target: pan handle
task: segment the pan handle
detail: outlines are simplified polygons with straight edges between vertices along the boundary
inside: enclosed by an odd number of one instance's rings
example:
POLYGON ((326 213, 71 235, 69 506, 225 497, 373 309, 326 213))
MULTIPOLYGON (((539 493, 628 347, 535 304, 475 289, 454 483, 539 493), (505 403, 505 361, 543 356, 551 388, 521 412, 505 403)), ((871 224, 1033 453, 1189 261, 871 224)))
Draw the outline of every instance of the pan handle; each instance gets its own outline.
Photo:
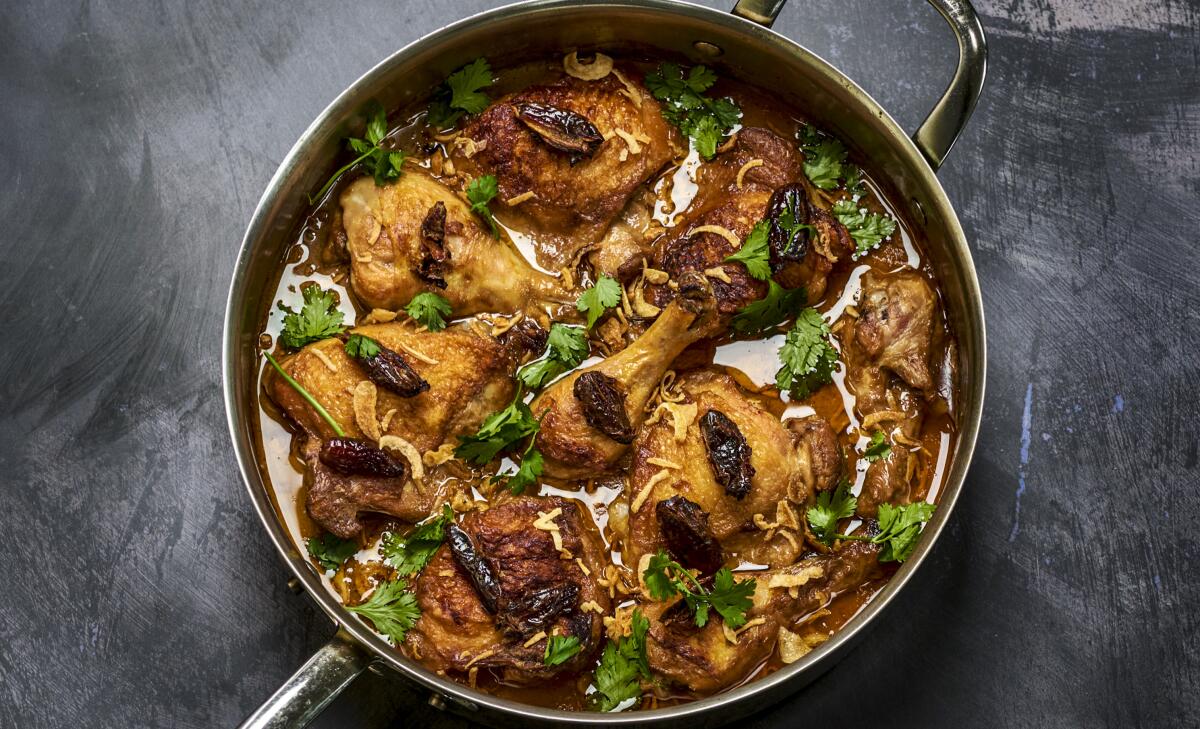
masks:
MULTIPOLYGON (((978 16, 969 0, 928 0, 948 22, 956 37, 959 50, 959 59, 955 73, 946 90, 914 134, 913 139, 918 149, 935 171, 940 168, 973 112, 983 87, 987 62, 987 46, 985 34, 978 16)), ((772 25, 787 0, 739 0, 731 12, 739 16, 768 27, 772 25)))
POLYGON ((240 724, 240 729, 301 729, 309 724, 344 688, 372 662, 364 650, 348 635, 341 631, 322 647, 268 699, 240 724))

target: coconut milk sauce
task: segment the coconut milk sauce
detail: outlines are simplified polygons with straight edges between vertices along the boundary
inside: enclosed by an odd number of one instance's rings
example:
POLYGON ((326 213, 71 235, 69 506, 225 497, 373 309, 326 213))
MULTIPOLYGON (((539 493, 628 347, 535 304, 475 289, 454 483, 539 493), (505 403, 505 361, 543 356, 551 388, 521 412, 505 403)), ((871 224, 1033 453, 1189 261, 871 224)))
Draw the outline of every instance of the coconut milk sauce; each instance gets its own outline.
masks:
MULTIPOLYGON (((758 340, 723 341, 705 348, 712 364, 727 368, 745 386, 761 392, 771 410, 785 419, 818 413, 828 420, 840 437, 844 451, 851 454, 867 440, 859 435, 854 396, 847 391, 842 366, 834 376, 834 386, 823 388, 805 402, 793 402, 774 388, 777 352, 784 339, 782 334, 758 340)), ((263 345, 270 350, 283 324, 279 306, 300 307, 300 282, 312 281, 337 292, 346 321, 360 321, 370 312, 359 308, 348 290, 349 276, 345 265, 329 265, 324 254, 337 220, 336 202, 343 187, 357 176, 350 172, 336 183, 302 223, 284 260, 271 309, 263 314, 263 345)), ((262 382, 265 366, 259 378, 259 460, 265 471, 278 514, 301 555, 305 553, 304 540, 320 531, 306 513, 303 465, 297 453, 293 427, 265 394, 262 382)), ((889 201, 887 188, 871 178, 863 160, 856 160, 863 168, 869 192, 862 204, 890 213, 898 222, 898 233, 875 254, 831 274, 826 297, 815 306, 833 328, 859 297, 861 276, 872 268, 890 271, 907 265, 934 280, 917 232, 889 201)), ((922 428, 916 497, 936 501, 952 452, 954 425, 950 413, 929 412, 922 428)), ((619 476, 577 482, 544 484, 539 492, 577 499, 590 511, 616 564, 621 565, 620 549, 609 523, 609 510, 624 488, 619 476)), ((701 160, 694 149, 650 183, 657 196, 651 217, 665 227, 672 227, 697 195, 695 174, 701 160)), ((480 673, 480 688, 504 697, 536 705, 581 710, 589 688, 587 678, 570 677, 527 688, 502 685, 480 673)), ((791 109, 781 108, 768 94, 722 79, 713 92, 733 96, 744 110, 743 125, 765 127, 792 139, 802 122, 791 109)), ((374 562, 378 564, 377 537, 393 521, 381 518, 366 546, 355 556, 360 565, 322 576, 327 587, 344 600, 351 593, 367 589, 374 562)), ((832 634, 858 612, 886 582, 895 568, 885 565, 885 577, 837 595, 812 625, 832 634)), ((410 152, 409 163, 428 169, 441 148, 421 150, 421 106, 391 116, 400 120, 387 136, 396 146, 410 152)), ((557 62, 538 62, 499 72, 497 81, 489 90, 493 98, 550 77, 560 68, 557 62)), ((554 244, 505 225, 505 230, 529 263, 549 274, 544 248, 554 244)), ((778 669, 782 665, 774 655, 747 676, 743 683, 778 669)), ((867 464, 862 458, 852 469, 855 495, 861 490, 867 464)), ((647 705, 664 705, 695 697, 647 698, 647 705)), ((745 563, 740 569, 758 569, 762 566, 745 563)), ((485 498, 473 486, 474 498, 485 498)), ((655 64, 639 62, 643 70, 655 64)))

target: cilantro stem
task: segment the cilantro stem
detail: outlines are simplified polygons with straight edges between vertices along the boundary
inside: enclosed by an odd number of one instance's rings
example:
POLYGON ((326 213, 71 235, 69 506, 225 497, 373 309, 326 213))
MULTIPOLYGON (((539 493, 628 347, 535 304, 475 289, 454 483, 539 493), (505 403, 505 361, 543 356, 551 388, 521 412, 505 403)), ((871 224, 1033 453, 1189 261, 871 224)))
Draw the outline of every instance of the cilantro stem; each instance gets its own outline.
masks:
POLYGON ((346 433, 321 404, 302 386, 284 371, 270 353, 263 352, 270 363, 289 385, 299 393, 332 428, 338 437, 346 437, 346 433))
POLYGON ((314 204, 324 196, 340 177, 342 175, 351 168, 365 159, 373 153, 374 149, 365 152, 349 163, 337 170, 329 179, 316 195, 309 195, 308 200, 310 205, 314 204))

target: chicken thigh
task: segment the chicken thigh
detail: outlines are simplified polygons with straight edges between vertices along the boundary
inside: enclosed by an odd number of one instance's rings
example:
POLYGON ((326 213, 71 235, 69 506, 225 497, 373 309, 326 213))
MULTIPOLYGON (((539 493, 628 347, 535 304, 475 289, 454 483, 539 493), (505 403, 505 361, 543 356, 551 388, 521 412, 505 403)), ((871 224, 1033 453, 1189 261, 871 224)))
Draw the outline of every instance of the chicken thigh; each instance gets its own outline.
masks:
POLYGON ((367 307, 398 311, 420 292, 435 292, 449 300, 455 317, 484 312, 516 313, 540 302, 562 302, 572 300, 556 278, 532 268, 503 233, 498 240, 453 190, 422 172, 408 168, 398 180, 380 187, 368 176, 353 182, 341 196, 341 211, 351 269, 351 285, 356 295, 367 307))

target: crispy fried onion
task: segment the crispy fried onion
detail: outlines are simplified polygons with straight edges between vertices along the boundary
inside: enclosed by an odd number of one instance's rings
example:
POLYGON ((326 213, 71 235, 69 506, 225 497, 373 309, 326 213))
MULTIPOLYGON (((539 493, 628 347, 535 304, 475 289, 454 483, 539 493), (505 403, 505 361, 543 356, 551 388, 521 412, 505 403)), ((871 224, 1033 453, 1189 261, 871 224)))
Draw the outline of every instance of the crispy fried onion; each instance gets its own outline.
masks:
POLYGON ((647 420, 646 425, 656 425, 662 418, 664 412, 671 415, 674 431, 674 441, 683 443, 688 428, 697 417, 698 407, 695 403, 683 404, 671 402, 661 402, 655 410, 647 420))
POLYGON ((451 152, 462 147, 462 156, 469 159, 479 152, 485 149, 487 145, 487 140, 478 141, 466 136, 456 136, 453 140, 451 147, 451 152))
POLYGON ((738 171, 736 178, 736 185, 738 190, 742 189, 745 174, 750 170, 763 165, 764 161, 761 159, 756 158, 748 161, 738 171))
POLYGON ((579 605, 579 610, 585 613, 590 611, 602 615, 605 611, 599 604, 592 600, 589 600, 579 605))
POLYGON ((577 52, 573 52, 563 57, 563 68, 568 75, 586 81, 600 80, 605 77, 612 71, 613 61, 611 57, 598 52, 594 54, 594 61, 586 64, 579 61, 577 52))
POLYGON ((497 317, 498 321, 487 322, 491 325, 491 333, 493 337, 498 337, 506 332, 522 320, 524 316, 524 312, 518 312, 510 317, 497 317))
POLYGON ((736 143, 738 136, 738 132, 734 132, 725 143, 719 146, 716 150, 717 153, 723 153, 730 150, 736 143))
POLYGON ((620 93, 631 101, 635 107, 640 109, 642 105, 642 96, 634 85, 626 79, 622 73, 615 68, 611 68, 611 72, 622 84, 624 88, 620 93))
POLYGON ((432 365, 438 365, 439 361, 405 344, 401 343, 399 345, 404 351, 420 361, 432 365))
POLYGON ((381 432, 376 413, 377 391, 376 385, 367 379, 358 383, 353 392, 353 407, 355 418, 359 428, 367 438, 376 441, 380 440, 381 432))
POLYGON ((622 292, 622 305, 628 316, 636 316, 642 318, 654 318, 660 313, 661 309, 645 300, 644 285, 646 281, 645 272, 645 268, 622 292))
POLYGON ((767 623, 766 618, 760 616, 750 620, 736 630, 731 629, 728 625, 722 622, 722 629, 725 639, 731 644, 737 645, 740 634, 758 626, 767 623))
POLYGON ((828 635, 817 632, 806 632, 803 636, 780 626, 778 633, 778 642, 780 658, 784 664, 791 664, 808 654, 816 647, 828 640, 828 635))
POLYGON ((379 445, 381 449, 396 451, 405 457, 409 462, 412 468, 412 477, 415 483, 419 485, 424 481, 424 468, 422 456, 411 443, 404 439, 394 435, 384 435, 379 440, 379 445))
POLYGON ((314 347, 309 351, 318 359, 332 372, 336 373, 338 369, 335 363, 331 360, 327 354, 317 347, 314 347))
POLYGON ((528 190, 504 201, 509 207, 516 206, 531 199, 536 199, 537 197, 536 192, 532 190, 528 190))
POLYGON ((622 128, 618 128, 613 129, 613 133, 624 141, 629 154, 636 155, 642 153, 642 147, 637 138, 622 128))
POLYGON ((422 460, 425 466, 432 468, 443 464, 454 458, 455 444, 451 442, 447 442, 442 444, 439 448, 427 452, 422 456, 422 460))
POLYGON ((782 572, 773 574, 768 582, 768 589, 785 588, 792 599, 799 599, 798 588, 813 579, 817 579, 825 575, 824 569, 819 563, 806 566, 797 572, 782 572))
POLYGON ((730 243, 734 250, 740 249, 742 243, 741 239, 728 229, 722 226, 714 225, 701 225, 691 229, 686 236, 691 237, 703 233, 710 233, 718 235, 724 238, 730 243))
POLYGON ((682 467, 678 464, 665 459, 655 457, 647 458, 647 463, 669 469, 681 470, 682 467))
POLYGON ((786 499, 782 499, 777 502, 775 521, 768 522, 762 513, 753 514, 753 522, 759 529, 767 532, 766 538, 769 542, 776 529, 787 528, 798 532, 801 528, 799 521, 790 501, 786 499))
POLYGON ((548 532, 552 538, 555 548, 564 559, 575 559, 570 551, 564 548, 560 528, 554 520, 562 514, 562 507, 557 507, 549 512, 538 512, 538 517, 533 523, 534 528, 548 532))
POLYGON ((547 638, 547 633, 544 631, 539 631, 528 639, 523 645, 526 649, 547 638))
POLYGON ((719 280, 727 284, 732 284, 732 279, 723 267, 717 266, 704 270, 704 275, 709 278, 719 280))
POLYGON ((390 408, 384 415, 380 424, 380 430, 382 434, 387 432, 390 424, 397 411, 395 408, 390 408))
POLYGON ((860 429, 865 431, 882 422, 900 422, 907 419, 907 415, 902 411, 896 410, 882 410, 870 414, 864 417, 860 429))
POLYGON ((670 476, 669 470, 664 468, 655 473, 646 483, 642 489, 637 495, 631 505, 631 511, 636 513, 646 501, 654 487, 659 482, 664 480, 670 476))

